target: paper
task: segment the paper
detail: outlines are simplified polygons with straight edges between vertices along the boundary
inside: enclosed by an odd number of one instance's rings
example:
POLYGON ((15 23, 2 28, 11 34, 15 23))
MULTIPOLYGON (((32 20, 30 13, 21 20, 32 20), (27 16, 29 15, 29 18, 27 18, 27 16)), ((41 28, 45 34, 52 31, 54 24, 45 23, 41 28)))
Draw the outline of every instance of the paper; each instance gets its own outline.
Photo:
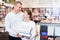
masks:
POLYGON ((26 33, 20 32, 19 34, 23 36, 25 36, 30 37, 31 35, 26 33))
POLYGON ((19 34, 25 36, 30 37, 31 36, 30 32, 31 28, 29 27, 22 27, 24 28, 21 27, 20 31, 19 29, 19 34))
POLYGON ((49 36, 53 36, 54 34, 54 26, 48 26, 48 34, 49 36))
POLYGON ((60 36, 60 26, 58 27, 59 26, 55 27, 55 36, 60 36))

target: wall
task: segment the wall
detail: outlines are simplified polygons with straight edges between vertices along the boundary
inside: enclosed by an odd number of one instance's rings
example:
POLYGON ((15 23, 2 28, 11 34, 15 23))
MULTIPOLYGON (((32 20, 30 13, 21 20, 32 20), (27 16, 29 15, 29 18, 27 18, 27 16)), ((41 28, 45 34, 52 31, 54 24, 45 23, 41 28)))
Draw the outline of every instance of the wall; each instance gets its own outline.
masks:
POLYGON ((52 0, 18 0, 21 1, 23 3, 23 7, 52 7, 52 0))

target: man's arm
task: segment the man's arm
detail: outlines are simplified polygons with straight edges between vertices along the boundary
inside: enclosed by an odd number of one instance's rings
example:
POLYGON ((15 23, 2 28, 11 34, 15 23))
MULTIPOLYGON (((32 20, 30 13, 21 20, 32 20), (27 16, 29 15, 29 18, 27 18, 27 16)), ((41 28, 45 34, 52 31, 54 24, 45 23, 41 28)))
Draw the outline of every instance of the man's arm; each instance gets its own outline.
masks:
POLYGON ((7 15, 5 19, 5 30, 10 33, 15 34, 16 34, 11 28, 11 23, 10 22, 11 18, 10 20, 10 15, 7 15))

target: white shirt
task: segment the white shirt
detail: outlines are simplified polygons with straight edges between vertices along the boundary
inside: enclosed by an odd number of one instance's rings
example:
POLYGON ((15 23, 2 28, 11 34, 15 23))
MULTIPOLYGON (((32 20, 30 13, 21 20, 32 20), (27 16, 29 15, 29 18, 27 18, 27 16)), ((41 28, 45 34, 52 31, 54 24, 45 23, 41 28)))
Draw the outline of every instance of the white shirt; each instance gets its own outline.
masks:
POLYGON ((24 40, 34 40, 34 37, 36 33, 35 24, 35 22, 31 21, 27 22, 23 21, 25 22, 22 22, 22 27, 19 27, 22 29, 23 27, 23 29, 25 32, 26 34, 27 32, 27 36, 29 34, 30 35, 30 39, 25 38, 25 37, 21 39, 24 40))
POLYGON ((9 35, 14 37, 18 37, 16 36, 17 32, 14 32, 16 31, 11 28, 15 28, 14 29, 18 28, 23 20, 23 13, 21 12, 17 14, 13 13, 15 12, 11 12, 7 14, 5 20, 5 29, 8 33, 9 31, 9 35))

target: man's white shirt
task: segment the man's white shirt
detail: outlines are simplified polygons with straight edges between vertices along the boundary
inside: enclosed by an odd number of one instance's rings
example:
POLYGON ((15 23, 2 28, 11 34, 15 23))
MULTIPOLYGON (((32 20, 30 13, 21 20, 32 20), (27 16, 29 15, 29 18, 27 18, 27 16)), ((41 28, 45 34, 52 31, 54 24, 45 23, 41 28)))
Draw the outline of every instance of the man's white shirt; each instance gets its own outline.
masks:
POLYGON ((13 13, 15 12, 11 12, 7 14, 5 20, 5 29, 8 33, 9 31, 9 35, 14 37, 18 37, 16 35, 17 33, 13 30, 11 29, 14 28, 15 29, 20 26, 20 25, 23 20, 23 13, 21 12, 17 14, 13 13))

